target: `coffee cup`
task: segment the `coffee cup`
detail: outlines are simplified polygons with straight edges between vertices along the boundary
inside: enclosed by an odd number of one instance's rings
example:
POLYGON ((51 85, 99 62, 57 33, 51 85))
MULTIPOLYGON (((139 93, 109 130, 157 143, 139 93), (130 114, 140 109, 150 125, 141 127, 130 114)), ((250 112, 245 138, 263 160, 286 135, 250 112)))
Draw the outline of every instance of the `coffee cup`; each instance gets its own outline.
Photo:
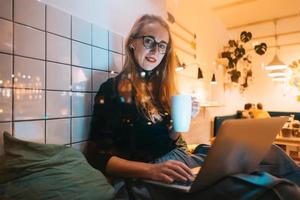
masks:
POLYGON ((191 119, 192 103, 192 99, 191 95, 181 94, 179 95, 172 96, 171 103, 171 113, 173 124, 173 128, 175 132, 188 132, 189 130, 191 119))

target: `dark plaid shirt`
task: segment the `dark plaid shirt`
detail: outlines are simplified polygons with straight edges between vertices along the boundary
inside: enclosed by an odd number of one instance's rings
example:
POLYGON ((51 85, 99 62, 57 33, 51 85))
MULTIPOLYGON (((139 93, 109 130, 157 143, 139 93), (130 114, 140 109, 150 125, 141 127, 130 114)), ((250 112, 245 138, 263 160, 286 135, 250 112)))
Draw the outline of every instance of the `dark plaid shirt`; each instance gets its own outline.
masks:
POLYGON ((115 155, 122 158, 136 161, 149 162, 165 154, 180 145, 186 145, 182 138, 176 141, 172 140, 169 136, 170 118, 170 113, 164 112, 163 120, 157 123, 153 123, 142 115, 137 109, 134 100, 130 103, 125 102, 123 97, 119 95, 117 89, 121 76, 120 74, 118 77, 108 79, 105 83, 102 84, 95 98, 93 114, 91 125, 90 138, 91 142, 88 149, 88 158, 92 165, 105 173, 105 168, 109 159, 115 155))

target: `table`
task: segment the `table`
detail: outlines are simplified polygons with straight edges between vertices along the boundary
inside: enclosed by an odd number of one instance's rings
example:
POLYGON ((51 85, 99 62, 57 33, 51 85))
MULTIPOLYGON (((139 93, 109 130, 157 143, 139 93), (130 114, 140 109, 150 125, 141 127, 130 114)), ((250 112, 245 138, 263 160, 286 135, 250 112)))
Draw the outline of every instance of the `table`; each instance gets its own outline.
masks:
POLYGON ((202 113, 201 115, 205 117, 205 113, 207 108, 214 108, 219 107, 223 107, 226 105, 215 103, 200 103, 200 113, 202 113))

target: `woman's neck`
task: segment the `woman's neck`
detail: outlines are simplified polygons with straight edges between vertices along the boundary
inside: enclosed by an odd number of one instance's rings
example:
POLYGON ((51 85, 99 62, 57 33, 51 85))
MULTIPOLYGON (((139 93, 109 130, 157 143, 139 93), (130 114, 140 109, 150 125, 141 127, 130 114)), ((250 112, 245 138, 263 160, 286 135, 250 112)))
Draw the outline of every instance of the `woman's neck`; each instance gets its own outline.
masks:
POLYGON ((155 68, 152 70, 146 70, 139 66, 137 67, 137 71, 139 74, 139 76, 147 81, 149 81, 157 72, 156 68, 155 68))

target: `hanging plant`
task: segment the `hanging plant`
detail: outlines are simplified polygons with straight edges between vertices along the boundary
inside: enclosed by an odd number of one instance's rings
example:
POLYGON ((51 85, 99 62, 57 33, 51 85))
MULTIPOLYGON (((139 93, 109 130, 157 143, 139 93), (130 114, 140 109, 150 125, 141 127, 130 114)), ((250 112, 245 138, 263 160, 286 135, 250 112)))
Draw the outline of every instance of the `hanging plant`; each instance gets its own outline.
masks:
MULTIPOLYGON (((228 40, 228 46, 225 46, 223 52, 221 52, 220 57, 226 60, 225 69, 226 76, 230 76, 228 77, 229 82, 234 83, 240 85, 240 89, 244 92, 244 89, 248 87, 248 82, 252 77, 253 73, 252 72, 252 68, 251 63, 252 65, 251 57, 248 51, 244 47, 252 38, 252 32, 243 31, 240 35, 240 40, 228 40)), ((263 55, 267 51, 267 47, 266 43, 262 42, 262 43, 255 45, 253 49, 258 55, 263 55)))

